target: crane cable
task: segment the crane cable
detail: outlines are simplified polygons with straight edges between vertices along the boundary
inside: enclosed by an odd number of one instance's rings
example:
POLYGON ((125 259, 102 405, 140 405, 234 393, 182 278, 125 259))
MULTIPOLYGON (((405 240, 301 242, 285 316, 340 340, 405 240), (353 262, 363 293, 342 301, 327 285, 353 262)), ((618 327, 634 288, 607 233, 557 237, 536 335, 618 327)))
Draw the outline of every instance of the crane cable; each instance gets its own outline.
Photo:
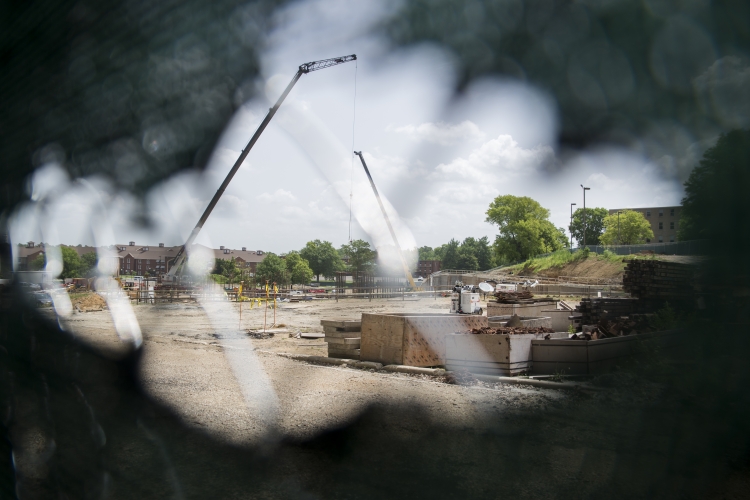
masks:
MULTIPOLYGON (((349 244, 352 240, 351 228, 352 220, 353 187, 353 171, 354 169, 353 164, 354 153, 351 153, 350 176, 350 203, 349 226, 349 244)), ((352 133, 352 145, 350 152, 354 151, 354 138, 355 132, 356 110, 356 100, 357 78, 357 61, 355 61, 354 90, 353 110, 352 133)))

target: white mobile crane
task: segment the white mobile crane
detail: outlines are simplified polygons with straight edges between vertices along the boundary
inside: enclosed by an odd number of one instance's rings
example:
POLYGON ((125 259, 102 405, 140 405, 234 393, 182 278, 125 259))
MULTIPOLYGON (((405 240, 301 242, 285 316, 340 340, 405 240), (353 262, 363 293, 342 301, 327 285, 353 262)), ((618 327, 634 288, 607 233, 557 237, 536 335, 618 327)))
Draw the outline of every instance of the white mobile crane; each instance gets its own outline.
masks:
POLYGON ((380 207, 382 213, 393 240, 404 270, 405 275, 412 289, 416 291, 421 289, 416 284, 407 264, 402 252, 394 230, 389 219, 374 182, 361 152, 354 151, 355 155, 359 156, 364 169, 380 207))
POLYGON ((280 97, 265 117, 245 148, 244 148, 230 171, 208 205, 198 222, 185 243, 176 254, 174 261, 168 273, 162 276, 163 281, 172 282, 181 274, 186 257, 186 253, 195 240, 200 231, 230 182, 257 141, 262 133, 298 80, 304 74, 356 60, 356 54, 311 62, 300 65, 297 72, 280 97))

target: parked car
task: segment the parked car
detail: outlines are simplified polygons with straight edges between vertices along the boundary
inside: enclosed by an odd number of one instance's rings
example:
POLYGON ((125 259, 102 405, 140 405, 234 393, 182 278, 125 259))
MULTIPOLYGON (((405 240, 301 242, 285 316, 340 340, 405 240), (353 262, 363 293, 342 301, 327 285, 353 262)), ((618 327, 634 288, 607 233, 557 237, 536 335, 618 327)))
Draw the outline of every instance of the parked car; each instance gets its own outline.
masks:
POLYGON ((20 282, 19 285, 23 291, 36 291, 41 290, 41 286, 38 284, 34 283, 20 282))
POLYGON ((37 306, 45 306, 52 305, 53 301, 49 293, 45 291, 35 291, 32 295, 34 301, 37 306))

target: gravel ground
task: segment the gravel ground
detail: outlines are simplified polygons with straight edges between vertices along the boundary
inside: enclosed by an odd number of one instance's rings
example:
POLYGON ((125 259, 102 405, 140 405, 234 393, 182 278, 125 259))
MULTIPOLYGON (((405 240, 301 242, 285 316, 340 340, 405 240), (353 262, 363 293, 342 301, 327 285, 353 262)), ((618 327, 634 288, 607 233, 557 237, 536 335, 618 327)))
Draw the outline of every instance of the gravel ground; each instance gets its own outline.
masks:
MULTIPOLYGON (((447 312, 448 298, 412 301, 373 300, 321 301, 282 304, 276 313, 275 336, 269 339, 226 339, 217 333, 201 306, 194 304, 139 305, 134 308, 144 336, 144 355, 140 373, 145 389, 171 407, 190 425, 233 443, 250 445, 269 430, 250 403, 246 404, 237 370, 230 357, 249 367, 256 358, 275 393, 278 405, 269 428, 284 437, 306 438, 349 421, 371 404, 400 405, 406 403, 421 407, 432 420, 473 427, 493 420, 492 416, 516 410, 535 410, 558 405, 570 397, 561 391, 479 383, 469 386, 449 385, 443 378, 389 373, 309 364, 274 355, 273 352, 326 355, 326 344, 320 340, 295 339, 289 336, 297 332, 321 331, 320 319, 358 319, 362 312, 447 312)), ((114 329, 110 314, 107 310, 75 314, 65 321, 65 327, 99 348, 114 351, 122 348, 114 329)), ((264 312, 269 326, 273 323, 273 311, 243 304, 242 331, 262 329, 264 312)))

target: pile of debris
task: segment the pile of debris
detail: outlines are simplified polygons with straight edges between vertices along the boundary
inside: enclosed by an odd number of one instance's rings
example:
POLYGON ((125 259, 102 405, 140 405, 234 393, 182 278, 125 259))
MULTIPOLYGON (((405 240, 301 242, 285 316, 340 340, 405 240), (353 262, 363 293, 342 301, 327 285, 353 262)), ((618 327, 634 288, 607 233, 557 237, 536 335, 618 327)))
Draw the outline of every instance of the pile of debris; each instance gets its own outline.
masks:
POLYGON ((651 314, 632 314, 634 315, 620 317, 613 320, 602 318, 596 325, 584 332, 571 336, 569 340, 598 340, 608 338, 613 338, 650 332, 654 330, 650 322, 651 314))
POLYGON ((524 334, 541 334, 552 333, 555 331, 551 328, 543 327, 504 326, 502 327, 485 327, 472 329, 469 333, 480 335, 490 335, 507 334, 511 335, 524 334))
POLYGON ((343 320, 321 320, 325 335, 324 340, 328 345, 328 357, 335 358, 356 359, 360 359, 361 329, 361 321, 343 320))
POLYGON ((269 339, 274 337, 274 332, 267 332, 251 330, 247 330, 247 335, 251 338, 258 340, 269 339))
POLYGON ((527 291, 519 291, 515 292, 511 291, 505 291, 499 290, 494 293, 497 302, 502 303, 516 303, 520 301, 527 301, 531 300, 534 296, 531 292, 527 291))
POLYGON ((460 385, 475 385, 478 381, 477 379, 472 373, 465 369, 460 369, 448 373, 445 377, 445 382, 449 384, 460 385))

